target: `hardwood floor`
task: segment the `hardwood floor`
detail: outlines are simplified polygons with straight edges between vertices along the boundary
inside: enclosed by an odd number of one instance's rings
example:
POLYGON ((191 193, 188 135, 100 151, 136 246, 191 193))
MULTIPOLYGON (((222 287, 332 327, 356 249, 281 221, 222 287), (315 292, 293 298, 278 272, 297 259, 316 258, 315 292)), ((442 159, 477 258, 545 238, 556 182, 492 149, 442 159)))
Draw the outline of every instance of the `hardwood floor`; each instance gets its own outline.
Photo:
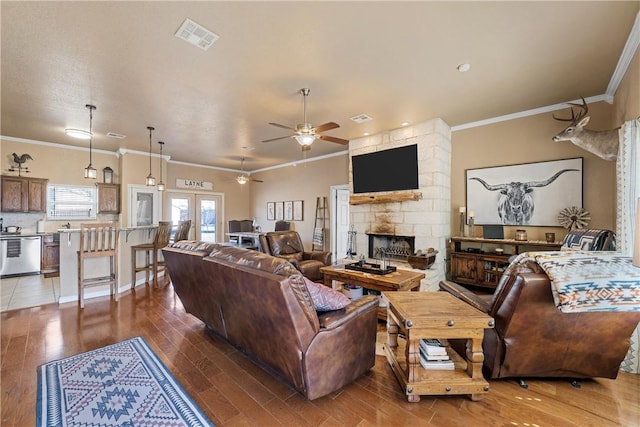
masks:
MULTIPOLYGON (((423 397, 419 403, 408 403, 384 357, 380 354, 373 369, 354 383, 331 395, 310 402, 261 368, 220 338, 206 331, 202 322, 185 313, 170 285, 160 289, 138 288, 134 293, 124 292, 118 304, 104 298, 88 300, 82 313, 74 303, 60 305, 54 304, 5 312, 1 316, 1 426, 31 426, 35 425, 36 367, 47 361, 58 359, 133 337, 141 334, 216 426, 567 426, 640 426, 640 376, 621 372, 616 380, 583 380, 579 391, 563 380, 529 380, 529 390, 521 389, 515 381, 490 381, 491 390, 481 401, 473 402, 466 396, 423 397)), ((379 341, 384 338, 384 325, 380 324, 379 341)))

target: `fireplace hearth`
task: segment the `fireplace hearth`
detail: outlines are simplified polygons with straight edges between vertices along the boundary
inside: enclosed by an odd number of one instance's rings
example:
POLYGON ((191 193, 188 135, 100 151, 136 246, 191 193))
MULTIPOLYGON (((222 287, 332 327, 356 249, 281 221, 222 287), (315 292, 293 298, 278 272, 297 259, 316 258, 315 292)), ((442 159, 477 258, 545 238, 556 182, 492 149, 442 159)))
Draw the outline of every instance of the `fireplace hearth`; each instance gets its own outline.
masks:
POLYGON ((393 260, 407 261, 407 257, 414 254, 415 250, 415 236, 407 236, 384 234, 373 234, 367 233, 368 237, 368 254, 369 258, 380 259, 384 256, 388 259, 393 260))

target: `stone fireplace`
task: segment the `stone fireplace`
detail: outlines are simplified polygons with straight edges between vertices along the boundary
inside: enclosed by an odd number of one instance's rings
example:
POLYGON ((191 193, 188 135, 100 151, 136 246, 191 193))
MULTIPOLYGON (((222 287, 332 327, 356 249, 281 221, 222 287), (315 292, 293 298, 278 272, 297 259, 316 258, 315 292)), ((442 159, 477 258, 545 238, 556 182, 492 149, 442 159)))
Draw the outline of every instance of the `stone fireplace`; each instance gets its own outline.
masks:
MULTIPOLYGON (((433 266, 427 270, 419 270, 426 274, 426 278, 422 281, 421 290, 437 290, 439 281, 445 279, 445 264, 444 259, 451 227, 450 222, 451 196, 450 184, 451 166, 451 128, 441 119, 434 119, 423 123, 353 140, 349 144, 350 156, 368 153, 417 143, 418 151, 418 160, 419 186, 418 190, 351 195, 350 206, 350 219, 355 231, 359 253, 379 260, 382 251, 388 254, 391 261, 401 268, 411 269, 407 262, 405 253, 433 248, 439 251, 433 266)), ((353 190, 352 175, 350 170, 350 185, 353 190)), ((393 174, 393 170, 379 172, 393 174)))

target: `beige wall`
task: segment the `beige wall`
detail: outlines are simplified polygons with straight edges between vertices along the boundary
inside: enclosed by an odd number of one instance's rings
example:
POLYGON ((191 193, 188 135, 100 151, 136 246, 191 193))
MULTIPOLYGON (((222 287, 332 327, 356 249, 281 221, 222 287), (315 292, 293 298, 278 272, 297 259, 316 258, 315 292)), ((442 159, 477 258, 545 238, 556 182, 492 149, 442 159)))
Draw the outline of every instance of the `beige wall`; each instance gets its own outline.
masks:
MULTIPOLYGON (((477 168, 580 157, 584 157, 583 204, 584 208, 591 213, 591 227, 615 229, 615 162, 605 161, 567 141, 555 142, 550 139, 567 124, 554 120, 550 112, 524 118, 458 131, 452 133, 452 235, 458 235, 457 207, 466 205, 465 170, 471 168, 477 168)), ((600 130, 608 128, 613 107, 606 103, 601 102, 588 106, 591 119, 589 129, 600 130)), ((526 229, 529 239, 544 240, 544 233, 548 231, 556 232, 556 239, 561 239, 567 231, 560 227, 519 227, 505 227, 505 237, 513 238, 515 229, 526 229)), ((555 114, 562 116, 566 111, 555 114)))
MULTIPOLYGON (((275 221, 268 221, 266 212, 267 202, 298 200, 303 200, 303 221, 292 221, 292 228, 298 231, 307 250, 311 250, 315 217, 316 203, 317 197, 326 196, 330 208, 332 203, 329 199, 331 186, 348 184, 348 153, 312 162, 300 163, 295 166, 288 166, 254 174, 251 177, 265 181, 261 183, 252 183, 253 190, 251 197, 251 218, 255 217, 263 231, 274 231, 275 221)), ((326 250, 330 250, 329 234, 327 230, 327 241, 326 250)), ((330 227, 328 210, 326 228, 330 227)))

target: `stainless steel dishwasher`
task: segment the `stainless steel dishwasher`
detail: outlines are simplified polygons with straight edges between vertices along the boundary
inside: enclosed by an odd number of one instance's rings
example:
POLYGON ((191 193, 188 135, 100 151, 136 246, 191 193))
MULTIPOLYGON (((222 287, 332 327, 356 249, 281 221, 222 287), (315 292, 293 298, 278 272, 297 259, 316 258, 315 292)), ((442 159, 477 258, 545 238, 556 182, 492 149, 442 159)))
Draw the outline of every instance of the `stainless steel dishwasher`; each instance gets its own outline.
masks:
POLYGON ((0 238, 0 277, 34 274, 40 274, 41 256, 41 236, 2 235, 0 238))

